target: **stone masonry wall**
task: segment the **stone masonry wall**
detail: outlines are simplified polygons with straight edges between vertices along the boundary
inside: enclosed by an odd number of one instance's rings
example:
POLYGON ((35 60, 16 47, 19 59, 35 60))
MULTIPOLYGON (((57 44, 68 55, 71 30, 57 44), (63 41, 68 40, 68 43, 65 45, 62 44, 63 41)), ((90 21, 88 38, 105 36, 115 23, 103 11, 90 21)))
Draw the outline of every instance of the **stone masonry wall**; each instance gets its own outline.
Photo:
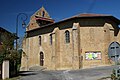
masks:
MULTIPOLYGON (((106 23, 103 19, 87 19, 85 20, 79 20, 76 22, 72 21, 67 23, 62 23, 60 24, 52 30, 53 29, 47 28, 48 31, 51 30, 50 32, 44 33, 31 37, 27 38, 25 42, 23 44, 23 49, 25 53, 27 56, 27 58, 24 57, 26 56, 23 56, 22 61, 22 67, 26 67, 29 68, 33 66, 40 66, 40 52, 43 52, 44 56, 44 66, 42 67, 46 67, 49 70, 57 70, 70 69, 74 69, 87 68, 101 66, 107 65, 111 65, 111 63, 108 57, 108 48, 109 44, 115 40, 115 39, 119 42, 120 41, 117 36, 116 39, 113 31, 110 31, 110 29, 114 29, 112 25, 110 23, 106 23), (86 52, 100 52, 101 54, 101 59, 96 60, 98 59, 88 60, 86 58, 86 52), (70 43, 65 43, 65 32, 67 29, 70 33, 70 43), (52 35, 52 46, 50 43, 50 35, 52 35), (41 45, 39 45, 39 36, 41 36, 41 45)), ((119 33, 118 36, 120 35, 119 33)))

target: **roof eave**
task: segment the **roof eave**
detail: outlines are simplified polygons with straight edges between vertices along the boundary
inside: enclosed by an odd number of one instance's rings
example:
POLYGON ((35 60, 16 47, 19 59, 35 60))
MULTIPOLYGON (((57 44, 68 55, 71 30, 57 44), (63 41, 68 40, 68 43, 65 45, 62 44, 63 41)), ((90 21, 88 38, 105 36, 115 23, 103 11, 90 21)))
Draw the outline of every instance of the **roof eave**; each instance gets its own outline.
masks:
POLYGON ((78 16, 73 16, 75 17, 68 18, 55 23, 53 23, 46 25, 40 27, 32 30, 27 31, 25 32, 30 32, 35 30, 44 28, 48 26, 54 25, 67 21, 72 19, 85 18, 108 18, 114 21, 119 25, 120 24, 120 20, 116 18, 113 16, 86 16, 82 17, 78 16))

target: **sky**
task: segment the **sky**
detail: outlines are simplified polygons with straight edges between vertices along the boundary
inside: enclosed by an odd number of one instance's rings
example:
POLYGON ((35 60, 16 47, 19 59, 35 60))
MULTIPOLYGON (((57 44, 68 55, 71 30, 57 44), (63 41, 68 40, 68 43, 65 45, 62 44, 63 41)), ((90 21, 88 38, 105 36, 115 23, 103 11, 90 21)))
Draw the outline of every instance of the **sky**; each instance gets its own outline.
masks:
MULTIPOLYGON (((27 14, 28 17, 27 18, 26 24, 28 24, 30 20, 30 16, 36 12, 39 9, 43 6, 48 12, 52 19, 53 19, 57 22, 65 18, 67 18, 78 14, 85 13, 89 13, 102 14, 106 14, 114 16, 119 19, 120 19, 120 0, 0 0, 0 27, 1 27, 11 32, 11 33, 15 33, 16 31, 16 18, 19 13, 23 13, 27 14)), ((25 28, 22 28, 22 22, 21 17, 25 17, 22 15, 18 17, 18 32, 19 36, 24 36, 25 28)))

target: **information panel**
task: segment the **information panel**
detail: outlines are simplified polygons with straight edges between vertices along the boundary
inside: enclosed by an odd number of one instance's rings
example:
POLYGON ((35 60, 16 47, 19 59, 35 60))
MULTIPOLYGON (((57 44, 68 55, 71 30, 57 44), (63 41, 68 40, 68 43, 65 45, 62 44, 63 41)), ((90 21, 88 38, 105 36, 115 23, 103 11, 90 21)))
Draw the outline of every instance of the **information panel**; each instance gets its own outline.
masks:
POLYGON ((100 60, 101 58, 101 52, 99 51, 88 51, 90 52, 85 52, 85 59, 88 60, 100 60))

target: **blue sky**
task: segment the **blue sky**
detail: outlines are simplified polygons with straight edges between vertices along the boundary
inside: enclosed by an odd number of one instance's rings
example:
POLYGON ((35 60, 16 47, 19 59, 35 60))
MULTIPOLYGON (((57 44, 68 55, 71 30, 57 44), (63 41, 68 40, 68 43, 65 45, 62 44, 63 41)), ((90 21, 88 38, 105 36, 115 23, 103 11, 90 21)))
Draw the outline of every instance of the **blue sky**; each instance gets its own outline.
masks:
MULTIPOLYGON (((73 16, 77 14, 86 13, 90 13, 103 14, 107 14, 112 15, 119 19, 120 19, 120 0, 0 0, 0 27, 2 27, 13 33, 15 32, 16 24, 16 16, 20 13, 26 13, 28 16, 27 22, 28 24, 31 15, 36 11, 43 6, 45 7, 45 8, 53 19, 56 21, 73 16)), ((21 19, 19 19, 19 29, 18 27, 19 36, 23 36, 25 31, 26 30, 22 28, 21 23, 22 25, 21 19)))

